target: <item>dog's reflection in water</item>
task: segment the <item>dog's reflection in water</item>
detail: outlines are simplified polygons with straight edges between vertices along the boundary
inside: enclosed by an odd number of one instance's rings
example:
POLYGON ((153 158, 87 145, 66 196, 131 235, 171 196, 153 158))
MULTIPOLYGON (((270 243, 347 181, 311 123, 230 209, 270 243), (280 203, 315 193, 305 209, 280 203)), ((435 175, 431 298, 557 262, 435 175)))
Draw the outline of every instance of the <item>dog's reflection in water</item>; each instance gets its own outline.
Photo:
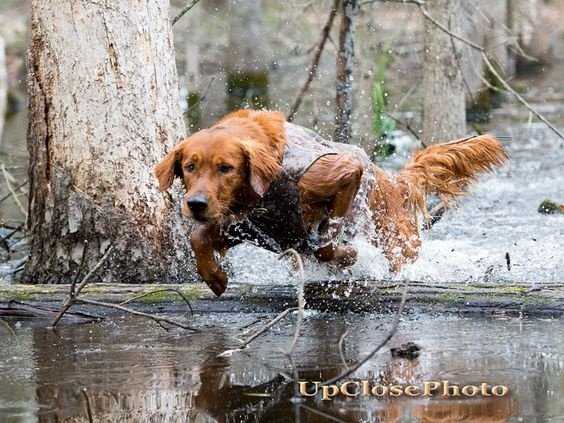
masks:
MULTIPOLYGON (((290 401, 294 393, 294 386, 274 368, 266 368, 257 360, 244 352, 228 357, 218 357, 218 351, 227 350, 231 342, 217 334, 193 334, 192 342, 209 345, 208 355, 195 357, 193 353, 180 348, 163 355, 149 354, 142 349, 137 351, 121 351, 114 357, 120 368, 93 371, 92 367, 101 362, 108 363, 95 354, 78 362, 67 358, 74 356, 72 343, 62 343, 57 357, 38 354, 37 391, 39 422, 88 422, 85 397, 80 393, 82 387, 88 387, 88 400, 96 422, 256 422, 295 422, 298 413, 302 422, 327 422, 329 414, 334 421, 355 422, 479 422, 483 423, 506 422, 513 413, 514 403, 510 397, 459 400, 435 398, 430 400, 405 398, 390 400, 373 398, 355 399, 336 397, 330 401, 306 400, 301 407, 290 401)), ((422 373, 417 359, 391 358, 377 376, 378 382, 422 384, 422 373)), ((344 371, 342 364, 331 368, 313 369, 314 359, 307 369, 300 369, 300 380, 329 380, 344 371)), ((89 335, 89 342, 97 342, 105 332, 93 330, 89 335)), ((35 342, 56 342, 52 335, 42 331, 45 340, 35 335, 35 342)))

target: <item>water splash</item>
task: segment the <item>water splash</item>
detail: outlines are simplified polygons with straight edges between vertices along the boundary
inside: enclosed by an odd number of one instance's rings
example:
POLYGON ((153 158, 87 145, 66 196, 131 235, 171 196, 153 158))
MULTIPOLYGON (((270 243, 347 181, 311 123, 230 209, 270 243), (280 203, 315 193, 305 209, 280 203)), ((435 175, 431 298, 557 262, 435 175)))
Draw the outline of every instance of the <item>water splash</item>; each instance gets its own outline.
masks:
MULTIPOLYGON (((547 216, 537 213, 538 206, 546 197, 564 203, 564 152, 559 141, 542 125, 513 126, 513 139, 506 144, 511 157, 510 163, 496 173, 482 177, 455 209, 449 210, 431 231, 422 233, 423 243, 419 259, 415 263, 405 266, 398 278, 436 282, 554 282, 564 280, 564 215, 547 216)), ((229 252, 229 261, 234 280, 252 283, 286 284, 294 273, 287 263, 277 261, 276 254, 248 245, 242 245, 229 252)), ((390 279, 387 263, 380 250, 372 246, 366 239, 357 238, 352 241, 359 251, 358 262, 349 269, 339 270, 306 260, 306 276, 308 280, 316 280, 362 278, 377 280, 390 279)), ((397 168, 407 155, 401 149, 381 166, 397 168)))

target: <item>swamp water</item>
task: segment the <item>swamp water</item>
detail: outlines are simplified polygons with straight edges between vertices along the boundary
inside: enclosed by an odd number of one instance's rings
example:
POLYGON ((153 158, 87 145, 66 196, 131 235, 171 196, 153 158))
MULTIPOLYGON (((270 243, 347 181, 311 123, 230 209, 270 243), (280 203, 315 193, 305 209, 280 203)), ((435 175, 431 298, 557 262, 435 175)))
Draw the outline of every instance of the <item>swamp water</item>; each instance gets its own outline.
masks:
MULTIPOLYGON (((4 423, 80 421, 87 422, 86 396, 95 422, 291 422, 317 422, 334 421, 359 422, 564 422, 564 337, 564 320, 466 318, 412 313, 403 317, 397 334, 390 343, 353 376, 364 379, 370 374, 382 383, 414 383, 432 380, 447 380, 452 384, 478 384, 507 385, 510 394, 500 398, 442 399, 405 398, 389 400, 367 397, 360 399, 334 398, 331 402, 308 398, 298 410, 291 402, 292 386, 279 374, 292 372, 282 351, 287 349, 293 335, 295 321, 285 321, 255 341, 245 351, 218 358, 220 353, 237 346, 242 327, 273 315, 258 313, 205 313, 194 317, 195 323, 209 327, 197 335, 179 331, 166 332, 150 321, 134 318, 107 320, 101 323, 62 326, 56 331, 27 322, 11 322, 16 336, 10 335, 5 327, 0 327, 0 421, 4 423), (416 360, 391 357, 389 348, 413 341, 422 349, 416 360)), ((391 321, 391 315, 346 314, 342 315, 307 312, 302 333, 293 356, 303 380, 327 380, 344 370, 337 343, 342 333, 348 328, 343 350, 347 362, 359 360, 383 338, 391 321)))

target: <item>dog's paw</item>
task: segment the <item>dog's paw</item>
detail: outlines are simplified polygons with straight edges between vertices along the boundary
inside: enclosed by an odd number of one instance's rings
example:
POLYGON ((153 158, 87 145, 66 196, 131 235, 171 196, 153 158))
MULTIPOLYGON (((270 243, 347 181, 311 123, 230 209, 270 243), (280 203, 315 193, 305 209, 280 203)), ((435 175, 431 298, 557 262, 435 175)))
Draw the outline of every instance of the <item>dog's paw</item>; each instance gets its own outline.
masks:
POLYGON ((339 246, 335 248, 334 258, 333 261, 338 265, 342 267, 348 267, 354 265, 356 262, 358 254, 356 249, 353 247, 348 245, 346 246, 339 246))
POLYGON ((228 279, 226 273, 222 271, 218 271, 213 273, 209 273, 204 279, 204 280, 208 286, 214 293, 217 297, 221 296, 225 292, 228 283, 228 279))

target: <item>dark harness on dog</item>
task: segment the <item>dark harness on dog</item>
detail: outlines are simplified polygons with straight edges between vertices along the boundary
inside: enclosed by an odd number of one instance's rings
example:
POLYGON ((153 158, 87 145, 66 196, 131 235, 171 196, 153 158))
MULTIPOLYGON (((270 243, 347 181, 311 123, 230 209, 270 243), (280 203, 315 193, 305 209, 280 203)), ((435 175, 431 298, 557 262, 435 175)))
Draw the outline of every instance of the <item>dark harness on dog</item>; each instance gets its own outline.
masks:
POLYGON ((286 144, 282 162, 282 171, 278 179, 272 182, 267 192, 245 218, 229 225, 225 233, 234 244, 247 241, 275 252, 280 252, 292 247, 302 253, 311 253, 327 242, 319 237, 317 233, 308 232, 304 224, 300 208, 300 197, 298 184, 301 178, 319 159, 328 155, 341 154, 332 143, 324 139, 312 130, 290 123, 286 123, 286 144))

